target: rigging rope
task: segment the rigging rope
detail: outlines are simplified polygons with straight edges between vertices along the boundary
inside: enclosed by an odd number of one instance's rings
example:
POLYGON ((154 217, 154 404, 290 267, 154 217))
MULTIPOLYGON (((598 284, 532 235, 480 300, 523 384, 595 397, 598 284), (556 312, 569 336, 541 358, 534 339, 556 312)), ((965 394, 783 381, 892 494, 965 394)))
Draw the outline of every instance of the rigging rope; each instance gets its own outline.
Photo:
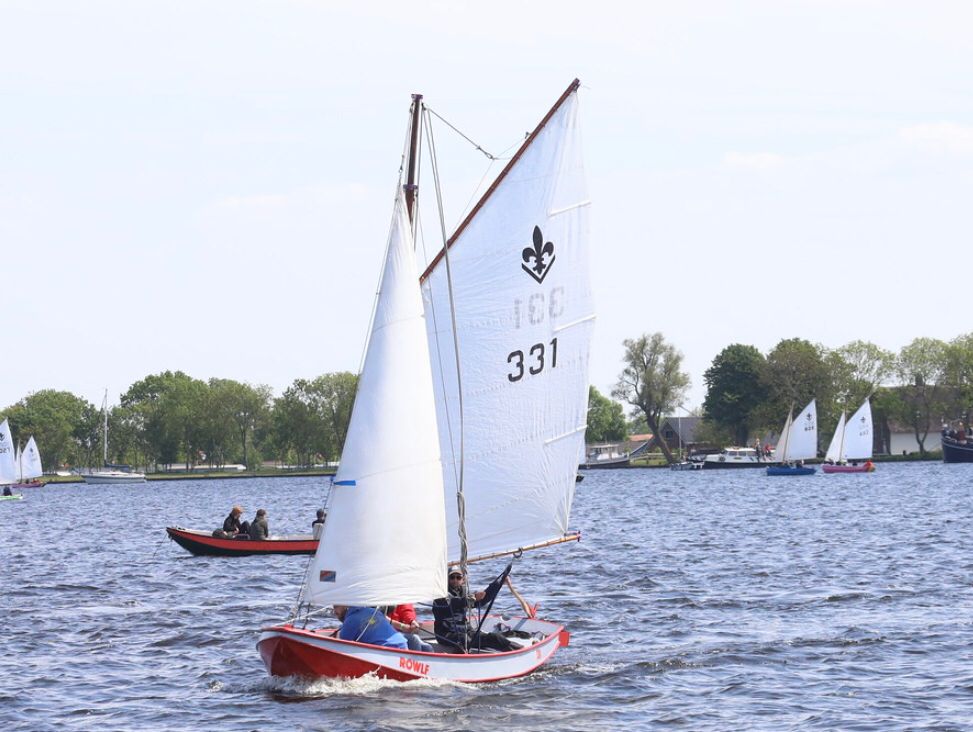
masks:
MULTIPOLYGON (((456 320, 455 302, 451 274, 450 258, 447 244, 448 240, 444 216, 438 164, 435 142, 430 124, 426 124, 426 129, 429 154, 437 199, 444 257, 456 370, 459 443, 459 467, 456 493, 458 518, 458 530, 460 545, 460 569, 465 579, 467 575, 468 551, 466 530, 465 501, 463 486, 465 463, 465 434, 460 354, 456 320)), ((463 589, 466 591, 466 582, 463 589)))

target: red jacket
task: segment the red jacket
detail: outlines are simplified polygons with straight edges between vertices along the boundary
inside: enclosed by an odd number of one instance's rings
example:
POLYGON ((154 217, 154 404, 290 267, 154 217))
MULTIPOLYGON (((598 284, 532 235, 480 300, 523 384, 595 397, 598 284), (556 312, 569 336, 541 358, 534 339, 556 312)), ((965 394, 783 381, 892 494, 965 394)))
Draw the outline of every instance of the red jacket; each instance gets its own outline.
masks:
POLYGON ((413 604, 403 604, 395 607, 393 611, 388 615, 389 619, 408 625, 417 619, 413 604))

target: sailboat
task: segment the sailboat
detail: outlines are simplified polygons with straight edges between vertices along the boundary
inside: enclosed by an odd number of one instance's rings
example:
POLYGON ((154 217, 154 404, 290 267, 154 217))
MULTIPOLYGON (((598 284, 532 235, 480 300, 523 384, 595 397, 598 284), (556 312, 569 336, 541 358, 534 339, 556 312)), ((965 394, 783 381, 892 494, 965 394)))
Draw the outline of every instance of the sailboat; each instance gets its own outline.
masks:
MULTIPOLYGON (((4 419, 0 424, 0 484, 5 494, 9 494, 11 487, 18 483, 18 471, 16 459, 16 449, 12 437, 8 420, 4 419)), ((10 494, 6 498, 14 498, 10 494)))
POLYGON ((33 434, 29 439, 23 451, 17 450, 16 462, 18 474, 18 481, 14 488, 38 488, 43 486, 43 482, 37 479, 44 475, 40 455, 33 434))
POLYGON ((543 665, 570 636, 559 623, 537 619, 527 605, 525 618, 482 617, 481 630, 505 634, 514 650, 451 653, 433 637, 431 621, 421 624, 433 652, 404 650, 340 639, 335 628, 315 628, 309 624, 320 609, 336 605, 373 607, 425 602, 447 596, 447 566, 465 566, 581 538, 568 524, 586 425, 589 351, 594 315, 587 269, 587 198, 580 153, 576 79, 528 138, 475 207, 419 277, 412 236, 415 219, 415 155, 424 108, 421 95, 413 96, 407 178, 395 199, 393 220, 371 333, 345 444, 329 501, 328 518, 291 620, 262 630, 257 646, 270 675, 319 677, 375 675, 396 680, 431 678, 478 683, 522 676, 543 665))
POLYGON ((143 473, 133 471, 109 464, 108 459, 108 394, 106 389, 102 407, 103 415, 103 469, 99 471, 93 471, 82 476, 85 482, 91 484, 107 484, 138 483, 145 482, 145 477, 143 473))
POLYGON ((859 409, 846 422, 844 410, 842 413, 825 457, 826 462, 822 467, 823 473, 865 473, 874 471, 875 467, 871 460, 873 449, 872 417, 869 399, 866 399, 859 409))
POLYGON ((767 476, 785 476, 812 475, 815 471, 814 467, 804 465, 803 460, 817 458, 817 425, 816 402, 813 398, 797 417, 793 419, 793 407, 789 412, 778 443, 774 452, 774 458, 780 464, 767 467, 767 476))

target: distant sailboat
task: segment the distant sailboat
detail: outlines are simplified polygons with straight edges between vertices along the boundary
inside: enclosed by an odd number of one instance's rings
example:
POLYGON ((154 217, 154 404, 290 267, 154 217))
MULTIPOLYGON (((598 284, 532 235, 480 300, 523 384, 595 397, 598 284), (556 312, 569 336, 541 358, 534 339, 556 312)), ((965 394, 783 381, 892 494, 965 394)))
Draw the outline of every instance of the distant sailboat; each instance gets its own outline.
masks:
POLYGON ((873 448, 872 418, 869 399, 868 398, 846 423, 844 411, 842 413, 825 457, 826 462, 822 467, 823 473, 861 473, 872 472, 876 469, 871 461, 873 448), (858 461, 865 461, 861 465, 858 461))
POLYGON ((18 471, 16 457, 16 450, 11 433, 8 420, 4 419, 0 424, 0 486, 10 487, 18 482, 18 471))
POLYGON ((90 484, 129 483, 138 483, 145 482, 145 475, 139 472, 117 469, 108 463, 108 394, 106 389, 102 410, 104 419, 103 424, 103 470, 89 473, 83 475, 84 481, 90 484))
POLYGON ((29 439, 23 451, 19 451, 17 456, 18 482, 14 487, 21 488, 35 488, 42 487, 44 483, 38 480, 43 474, 41 458, 33 434, 29 439))
POLYGON ((803 465, 803 460, 817 458, 817 426, 816 401, 812 400, 795 420, 790 410, 774 454, 775 458, 780 464, 767 467, 767 475, 772 476, 812 475, 816 470, 812 467, 803 465))

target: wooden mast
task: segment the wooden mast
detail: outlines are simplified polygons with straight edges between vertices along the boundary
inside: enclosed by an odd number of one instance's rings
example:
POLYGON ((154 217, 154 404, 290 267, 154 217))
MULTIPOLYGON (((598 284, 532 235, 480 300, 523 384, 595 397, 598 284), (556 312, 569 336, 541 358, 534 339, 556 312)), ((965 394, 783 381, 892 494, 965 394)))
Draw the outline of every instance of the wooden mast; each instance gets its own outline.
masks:
POLYGON ((414 209, 417 191, 416 176, 418 157, 418 144, 421 118, 422 94, 413 94, 412 113, 409 154, 407 164, 407 182, 403 185, 410 224, 414 224, 415 220, 414 209))

